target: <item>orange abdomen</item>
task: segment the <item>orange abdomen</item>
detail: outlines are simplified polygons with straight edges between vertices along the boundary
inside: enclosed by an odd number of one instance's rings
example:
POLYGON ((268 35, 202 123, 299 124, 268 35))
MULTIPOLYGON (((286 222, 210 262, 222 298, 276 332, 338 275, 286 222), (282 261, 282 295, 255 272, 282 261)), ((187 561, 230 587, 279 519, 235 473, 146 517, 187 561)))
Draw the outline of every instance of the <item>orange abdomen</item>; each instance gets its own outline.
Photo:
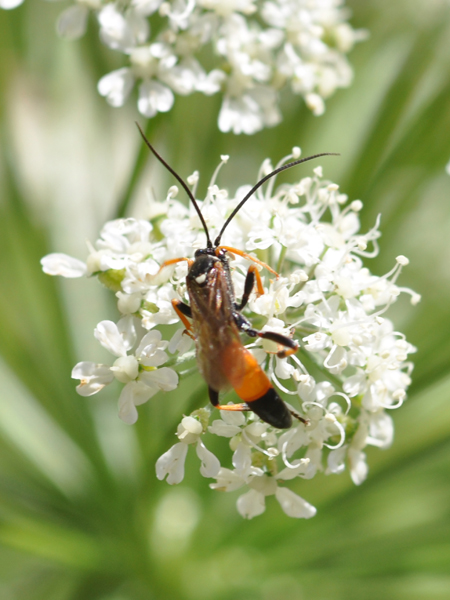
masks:
POLYGON ((248 350, 237 340, 227 348, 224 354, 224 361, 223 368, 230 383, 240 398, 246 402, 251 402, 263 397, 272 386, 271 382, 256 360, 252 353, 248 350))
POLYGON ((292 423, 292 417, 290 411, 273 387, 268 377, 258 363, 255 357, 237 339, 232 343, 230 343, 223 355, 223 372, 238 395, 249 407, 255 413, 264 421, 279 429, 289 428, 292 423))

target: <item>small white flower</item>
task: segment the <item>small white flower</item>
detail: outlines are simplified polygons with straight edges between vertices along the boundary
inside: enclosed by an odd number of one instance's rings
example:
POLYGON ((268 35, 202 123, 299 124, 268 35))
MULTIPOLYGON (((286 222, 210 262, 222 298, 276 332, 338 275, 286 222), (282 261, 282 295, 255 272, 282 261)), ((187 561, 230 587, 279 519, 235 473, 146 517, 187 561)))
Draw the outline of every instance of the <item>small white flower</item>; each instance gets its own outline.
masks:
POLYGON ((140 14, 131 7, 125 13, 120 10, 118 4, 110 3, 101 9, 98 15, 98 20, 100 27, 100 39, 112 49, 127 52, 137 45, 143 43, 147 40, 149 33, 149 23, 140 14))
POLYGON ((87 274, 87 269, 86 264, 79 260, 61 253, 55 253, 44 256, 41 260, 41 265, 44 272, 50 275, 57 275, 69 278, 74 278, 81 277, 87 274))
POLYGON ((104 348, 108 350, 112 354, 118 357, 125 357, 128 350, 134 345, 136 338, 136 334, 132 319, 124 318, 117 325, 111 321, 103 321, 98 324, 94 331, 94 335, 104 348))
POLYGON ((351 478, 355 485, 360 485, 366 478, 368 473, 368 469, 366 461, 366 454, 362 451, 349 448, 348 453, 348 458, 351 478))
POLYGON ((80 362, 72 369, 72 378, 80 380, 80 384, 77 387, 77 392, 83 396, 89 396, 97 393, 114 380, 114 376, 109 367, 105 365, 92 363, 93 362, 80 362))
POLYGON ((64 11, 59 17, 57 23, 57 32, 62 37, 71 40, 77 39, 85 34, 89 12, 89 10, 87 6, 80 4, 75 4, 64 11))
POLYGON ((317 513, 316 508, 287 488, 283 487, 284 488, 277 488, 275 495, 282 509, 288 516, 296 518, 305 518, 307 519, 313 517, 317 513))
POLYGON ((0 8, 2 8, 8 10, 15 8, 24 2, 22 1, 24 0, 0 0, 0 8))
POLYGON ((340 448, 331 451, 328 456, 326 474, 331 474, 329 473, 338 474, 345 470, 345 460, 348 450, 347 446, 341 446, 340 448))
POLYGON ((174 96, 172 91, 166 86, 156 81, 144 81, 139 88, 138 108, 140 113, 147 117, 153 117, 159 112, 167 112, 172 108, 174 101, 174 96))
POLYGON ((203 477, 211 478, 215 477, 218 473, 220 469, 220 463, 216 456, 205 447, 203 443, 199 441, 196 447, 197 456, 198 456, 202 463, 200 468, 200 472, 203 477))
POLYGON ((261 514, 265 511, 265 497, 274 495, 278 501, 283 510, 288 516, 296 518, 310 518, 315 515, 316 509, 302 498, 287 488, 278 486, 277 481, 280 478, 270 476, 261 472, 253 474, 247 477, 238 474, 237 470, 233 472, 227 469, 221 468, 217 476, 217 482, 209 485, 213 489, 230 492, 238 489, 244 485, 248 485, 250 489, 244 494, 240 496, 237 501, 237 510, 244 518, 251 519, 261 514))
POLYGON ((219 129, 223 132, 227 132, 231 131, 235 134, 239 134, 243 133, 250 135, 266 127, 274 126, 281 121, 281 114, 276 104, 277 99, 274 91, 268 88, 260 86, 248 91, 240 96, 233 97, 229 95, 225 97, 220 111, 218 123, 219 129))
POLYGON ((330 340, 329 336, 325 333, 321 332, 317 332, 308 336, 303 339, 306 349, 312 352, 315 352, 326 349, 330 344, 330 340))
POLYGON ((158 480, 163 480, 167 475, 167 483, 172 485, 180 483, 184 477, 184 464, 188 449, 188 445, 184 443, 178 443, 173 446, 158 459, 156 465, 156 472, 158 480))
POLYGON ((177 484, 181 482, 184 476, 184 465, 189 445, 195 445, 197 455, 201 462, 200 473, 205 477, 212 478, 217 476, 220 470, 220 463, 216 456, 206 448, 201 439, 203 432, 203 427, 200 421, 196 418, 192 416, 186 416, 182 420, 177 429, 177 436, 180 441, 158 459, 156 465, 157 478, 161 480, 168 475, 167 482, 171 484, 177 484))
POLYGON ((305 100, 308 107, 312 112, 316 116, 321 116, 325 111, 325 104, 322 98, 319 94, 314 93, 310 93, 305 96, 305 100))
POLYGON ((237 501, 237 509, 240 514, 245 518, 250 519, 261 514, 265 511, 265 495, 262 493, 254 489, 250 489, 247 493, 239 497, 237 501))
POLYGON ((128 97, 133 87, 135 79, 130 69, 125 67, 107 74, 98 81, 98 92, 105 97, 110 105, 114 107, 118 107, 123 105, 128 97))
MULTIPOLYGON (((210 433, 217 435, 221 437, 225 437, 230 438, 240 433, 241 430, 239 426, 228 423, 224 422, 226 421, 217 418, 209 428, 210 433)), ((227 414, 225 410, 225 414, 227 414)))
POLYGON ((167 359, 167 355, 164 351, 169 342, 161 341, 161 333, 157 331, 152 331, 143 336, 134 354, 128 354, 129 350, 136 344, 137 336, 132 317, 124 317, 117 325, 111 321, 103 321, 97 325, 94 335, 104 348, 118 358, 110 368, 106 365, 89 362, 79 362, 72 371, 72 378, 81 380, 76 391, 83 396, 90 396, 98 392, 115 379, 125 384, 119 398, 119 415, 122 420, 129 424, 135 423, 138 417, 136 407, 148 400, 160 390, 170 391, 176 388, 178 384, 178 375, 172 369, 165 367, 159 368, 167 359))
POLYGON ((132 425, 137 421, 138 417, 137 406, 148 401, 150 397, 156 393, 157 389, 149 389, 149 387, 140 381, 134 380, 128 382, 123 388, 118 401, 118 413, 120 418, 126 423, 132 425))

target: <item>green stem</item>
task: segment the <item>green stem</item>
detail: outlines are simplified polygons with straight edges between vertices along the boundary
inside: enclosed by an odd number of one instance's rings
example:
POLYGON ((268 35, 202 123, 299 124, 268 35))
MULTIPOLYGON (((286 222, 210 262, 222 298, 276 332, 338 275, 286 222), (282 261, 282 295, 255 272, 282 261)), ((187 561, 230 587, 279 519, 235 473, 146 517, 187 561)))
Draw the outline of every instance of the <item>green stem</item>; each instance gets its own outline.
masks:
POLYGON ((281 251, 277 264, 276 269, 277 273, 281 273, 282 268, 287 250, 288 249, 284 246, 283 245, 281 251))

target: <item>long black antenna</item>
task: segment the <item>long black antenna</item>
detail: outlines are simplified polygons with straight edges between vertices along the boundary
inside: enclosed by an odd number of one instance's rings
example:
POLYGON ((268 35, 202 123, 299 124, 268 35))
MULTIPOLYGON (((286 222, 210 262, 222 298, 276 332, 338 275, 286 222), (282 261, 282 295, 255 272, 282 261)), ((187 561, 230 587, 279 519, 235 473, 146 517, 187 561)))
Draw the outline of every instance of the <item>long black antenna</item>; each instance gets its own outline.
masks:
POLYGON ((213 248, 213 247, 205 220, 195 199, 191 191, 188 186, 184 181, 167 163, 152 146, 146 137, 140 125, 136 121, 136 124, 144 141, 151 151, 156 157, 167 169, 178 181, 182 186, 193 204, 196 211, 197 212, 207 237, 207 248, 213 248))
POLYGON ((269 179, 281 172, 301 163, 324 156, 333 155, 339 156, 339 153, 319 153, 284 165, 276 169, 261 179, 247 194, 240 202, 232 212, 224 224, 214 243, 214 247, 220 246, 220 241, 224 231, 234 217, 245 203, 255 192, 261 186, 269 179))

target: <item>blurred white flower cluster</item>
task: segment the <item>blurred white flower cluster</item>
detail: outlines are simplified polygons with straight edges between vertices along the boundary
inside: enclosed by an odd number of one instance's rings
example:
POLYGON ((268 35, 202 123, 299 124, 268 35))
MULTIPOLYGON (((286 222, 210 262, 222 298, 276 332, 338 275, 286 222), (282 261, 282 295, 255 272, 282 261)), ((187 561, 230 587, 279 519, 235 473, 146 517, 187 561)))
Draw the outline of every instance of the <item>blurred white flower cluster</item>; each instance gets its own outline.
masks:
MULTIPOLYGON (((187 95, 198 92, 209 96, 221 92, 223 96, 218 122, 220 131, 251 134, 280 122, 279 91, 288 86, 294 95, 301 95, 315 116, 325 111, 325 101, 336 89, 349 86, 352 79, 352 71, 346 56, 356 42, 367 35, 361 30, 354 30, 348 23, 349 12, 344 6, 344 0, 174 0, 170 2, 161 0, 121 0, 113 3, 100 0, 78 0, 60 15, 57 25, 58 33, 65 38, 76 39, 85 33, 89 11, 93 12, 98 23, 100 40, 112 49, 124 53, 128 58, 129 64, 102 77, 98 84, 99 93, 113 106, 122 106, 138 81, 138 111, 146 117, 169 111, 174 104, 174 94, 187 95)), ((11 8, 20 4, 21 0, 0 0, 0 7, 11 8)))
MULTIPOLYGON (((315 168, 312 176, 275 188, 274 178, 250 198, 226 229, 222 243, 255 254, 281 274, 278 278, 264 270, 260 271, 265 294, 252 293, 244 312, 256 328, 293 336, 301 344, 298 353, 281 359, 276 354, 278 346, 269 340, 243 338, 284 398, 290 398, 294 407, 308 422, 296 421, 290 430, 278 431, 251 413, 230 413, 204 407, 183 418, 177 432, 178 442, 157 461, 157 477, 175 485, 183 479, 185 459, 189 446, 194 446, 200 459, 202 475, 216 479, 211 488, 229 492, 246 486, 247 490, 237 501, 238 511, 249 519, 265 511, 265 496, 274 495, 287 515, 306 518, 314 515, 315 509, 285 485, 294 478, 311 479, 316 473, 337 474, 348 468, 354 484, 360 484, 368 474, 364 449, 368 445, 387 448, 393 440, 393 423, 388 411, 400 407, 406 397, 412 366, 407 356, 416 350, 383 314, 402 292, 410 294, 413 305, 420 299, 413 291, 397 286, 397 278, 407 259, 400 255, 390 273, 375 277, 362 261, 378 254, 379 221, 366 233, 360 233, 359 212, 363 205, 358 199, 349 204, 337 185, 323 179, 321 167, 315 168), (224 467, 206 447, 210 435, 228 438, 232 454, 230 464, 224 467)), ((178 187, 171 187, 164 202, 152 202, 148 220, 123 219, 107 222, 85 263, 63 254, 52 254, 41 259, 45 273, 68 277, 95 276, 116 294, 121 317, 117 324, 104 320, 94 329, 97 340, 117 358, 111 366, 84 361, 76 365, 71 376, 79 380, 78 393, 90 397, 116 378, 124 385, 119 401, 119 415, 126 423, 134 423, 138 415, 136 408, 160 390, 175 390, 179 378, 195 368, 193 342, 184 332, 170 300, 189 302, 186 289, 187 262, 183 261, 159 270, 161 263, 176 257, 192 257, 196 249, 205 247, 205 235, 196 211, 177 200, 178 187), (171 339, 163 340, 158 325, 174 325, 171 339)), ((199 203, 212 239, 251 186, 240 186, 233 199, 216 185, 217 169, 204 201, 199 203)), ((230 264, 237 299, 242 296, 249 260, 236 255, 230 264)), ((269 159, 261 167, 258 180, 273 170, 269 159)), ((298 147, 277 166, 301 155, 298 147)), ((195 195, 197 172, 187 180, 195 195)))

